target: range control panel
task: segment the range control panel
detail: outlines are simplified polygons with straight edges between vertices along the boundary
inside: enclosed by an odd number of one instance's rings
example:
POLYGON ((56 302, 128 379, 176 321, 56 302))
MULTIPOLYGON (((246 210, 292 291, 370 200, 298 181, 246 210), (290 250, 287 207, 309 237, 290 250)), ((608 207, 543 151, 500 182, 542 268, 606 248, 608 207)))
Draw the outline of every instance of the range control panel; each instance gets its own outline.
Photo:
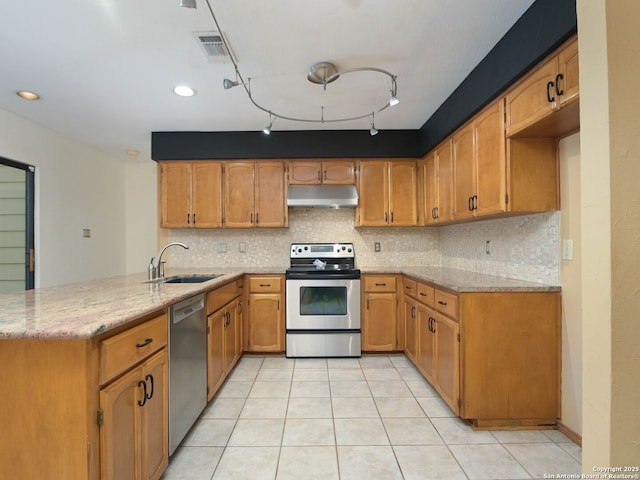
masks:
POLYGON ((295 244, 291 244, 290 258, 354 258, 355 255, 353 243, 311 243, 299 244, 295 244))

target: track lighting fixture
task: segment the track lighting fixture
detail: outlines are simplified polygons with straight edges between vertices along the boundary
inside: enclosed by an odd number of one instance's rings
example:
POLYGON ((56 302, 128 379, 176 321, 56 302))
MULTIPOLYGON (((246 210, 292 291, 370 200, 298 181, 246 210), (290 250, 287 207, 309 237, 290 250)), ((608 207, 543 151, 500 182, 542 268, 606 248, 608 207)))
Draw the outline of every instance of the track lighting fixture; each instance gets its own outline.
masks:
POLYGON ((181 0, 180 5, 182 7, 187 8, 191 8, 196 9, 197 7, 196 0, 181 0))
POLYGON ((268 125, 263 128, 263 131, 266 135, 270 135, 273 124, 275 121, 275 117, 274 119, 270 111, 269 114, 269 118, 270 120, 269 125, 268 125))
POLYGON ((371 127, 369 132, 371 136, 374 136, 378 134, 378 130, 375 128, 374 121, 374 112, 371 113, 371 117, 370 124, 371 122, 371 127))
MULTIPOLYGON (((277 118, 296 122, 317 123, 327 123, 352 121, 370 117, 371 121, 370 135, 376 135, 379 131, 375 128, 373 117, 375 113, 379 113, 391 106, 397 105, 399 101, 397 95, 397 76, 383 69, 375 67, 359 67, 340 70, 333 64, 329 62, 319 62, 312 65, 307 76, 308 81, 322 86, 325 91, 328 85, 342 76, 356 72, 368 73, 387 76, 391 83, 388 100, 382 105, 372 110, 367 108, 366 113, 345 117, 326 118, 324 114, 324 106, 320 107, 319 118, 302 118, 278 114, 272 110, 263 106, 253 98, 250 86, 251 79, 245 82, 238 68, 237 61, 230 55, 230 60, 233 65, 236 78, 235 81, 228 78, 223 79, 223 89, 230 89, 239 85, 243 86, 250 102, 257 108, 269 114, 270 124, 262 130, 266 134, 270 134, 273 123, 277 118)), ((223 31, 212 9, 210 0, 204 0, 218 32, 223 31)), ((196 8, 196 0, 181 0, 181 7, 196 8)), ((224 36, 221 36, 221 40, 226 50, 231 51, 224 36)))

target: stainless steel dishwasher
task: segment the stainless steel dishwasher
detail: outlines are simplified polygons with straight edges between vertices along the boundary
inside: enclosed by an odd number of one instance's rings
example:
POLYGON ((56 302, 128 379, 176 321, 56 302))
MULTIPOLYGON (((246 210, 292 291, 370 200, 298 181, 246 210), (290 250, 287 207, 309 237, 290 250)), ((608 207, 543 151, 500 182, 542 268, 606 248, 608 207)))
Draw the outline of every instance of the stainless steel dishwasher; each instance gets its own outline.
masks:
POLYGON ((170 307, 169 324, 169 454, 172 455, 207 404, 207 349, 205 303, 205 294, 200 294, 182 301, 170 307))

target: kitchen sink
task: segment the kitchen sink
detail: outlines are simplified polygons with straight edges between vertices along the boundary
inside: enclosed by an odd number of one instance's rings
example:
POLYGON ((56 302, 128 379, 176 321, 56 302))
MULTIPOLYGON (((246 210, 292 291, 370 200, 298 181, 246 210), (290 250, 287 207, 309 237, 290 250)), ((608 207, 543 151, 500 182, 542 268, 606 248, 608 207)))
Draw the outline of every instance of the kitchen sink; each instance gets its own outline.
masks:
POLYGON ((172 284, 179 283, 200 283, 208 281, 222 276, 222 274, 210 274, 206 275, 200 274, 193 274, 189 275, 177 275, 166 277, 160 278, 146 282, 144 283, 168 283, 172 284))

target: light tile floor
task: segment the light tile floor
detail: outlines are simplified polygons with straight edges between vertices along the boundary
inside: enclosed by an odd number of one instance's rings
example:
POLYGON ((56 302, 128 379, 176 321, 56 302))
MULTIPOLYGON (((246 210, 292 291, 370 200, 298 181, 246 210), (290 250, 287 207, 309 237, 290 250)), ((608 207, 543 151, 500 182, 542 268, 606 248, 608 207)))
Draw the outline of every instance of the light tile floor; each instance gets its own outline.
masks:
POLYGON ((516 479, 543 478, 545 474, 581 474, 581 449, 558 431, 546 430, 498 431, 474 431, 454 415, 406 357, 398 356, 365 356, 359 359, 288 359, 284 357, 244 356, 172 458, 163 480, 233 480, 238 479, 301 480, 476 479, 516 479))

